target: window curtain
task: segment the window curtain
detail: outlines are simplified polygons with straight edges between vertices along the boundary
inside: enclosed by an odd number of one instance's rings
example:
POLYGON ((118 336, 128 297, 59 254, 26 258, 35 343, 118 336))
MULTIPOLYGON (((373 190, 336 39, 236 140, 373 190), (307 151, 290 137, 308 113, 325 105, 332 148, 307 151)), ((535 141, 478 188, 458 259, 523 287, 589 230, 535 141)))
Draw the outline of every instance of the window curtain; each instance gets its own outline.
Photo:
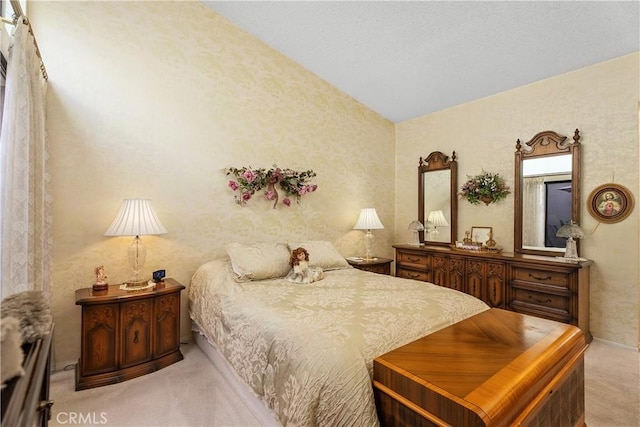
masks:
POLYGON ((523 180, 523 231, 523 246, 541 247, 545 247, 545 204, 546 192, 545 188, 544 177, 525 177, 523 180))
POLYGON ((19 18, 13 33, 9 52, 4 103, 0 133, 0 215, 1 219, 0 240, 0 298, 19 292, 29 290, 42 290, 50 299, 51 285, 52 215, 46 132, 45 127, 45 107, 47 84, 40 68, 41 61, 36 51, 33 35, 29 31, 29 26, 19 18))

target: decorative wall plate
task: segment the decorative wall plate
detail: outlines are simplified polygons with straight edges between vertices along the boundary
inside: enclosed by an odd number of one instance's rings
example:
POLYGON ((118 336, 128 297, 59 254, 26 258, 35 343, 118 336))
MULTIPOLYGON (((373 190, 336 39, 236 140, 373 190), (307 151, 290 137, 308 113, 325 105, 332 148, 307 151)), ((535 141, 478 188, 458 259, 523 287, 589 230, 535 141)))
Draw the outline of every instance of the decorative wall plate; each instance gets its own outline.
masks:
POLYGON ((589 196, 588 201, 588 209, 590 214, 598 221, 604 223, 616 223, 621 221, 628 217, 632 211, 634 203, 632 193, 625 187, 621 185, 612 183, 608 183, 600 186, 594 189, 589 196))

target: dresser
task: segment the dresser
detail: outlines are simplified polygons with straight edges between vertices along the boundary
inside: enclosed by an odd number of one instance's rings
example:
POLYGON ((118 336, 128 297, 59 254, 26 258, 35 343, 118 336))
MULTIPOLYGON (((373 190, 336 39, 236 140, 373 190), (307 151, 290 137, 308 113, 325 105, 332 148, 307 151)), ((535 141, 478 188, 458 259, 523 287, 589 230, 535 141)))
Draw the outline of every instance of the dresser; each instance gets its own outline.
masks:
POLYGON ((592 261, 569 263, 553 257, 507 253, 492 253, 464 251, 446 247, 431 246, 394 245, 396 253, 396 276, 429 282, 470 294, 482 300, 490 306, 579 326, 589 343, 592 338, 589 328, 589 295, 590 267, 592 261))
POLYGON ((76 390, 80 390, 120 382, 153 372, 183 359, 180 349, 180 293, 186 287, 172 279, 167 279, 151 288, 137 291, 121 290, 118 285, 110 285, 106 291, 94 291, 90 288, 76 290, 76 304, 82 306, 81 355, 76 368, 76 390))

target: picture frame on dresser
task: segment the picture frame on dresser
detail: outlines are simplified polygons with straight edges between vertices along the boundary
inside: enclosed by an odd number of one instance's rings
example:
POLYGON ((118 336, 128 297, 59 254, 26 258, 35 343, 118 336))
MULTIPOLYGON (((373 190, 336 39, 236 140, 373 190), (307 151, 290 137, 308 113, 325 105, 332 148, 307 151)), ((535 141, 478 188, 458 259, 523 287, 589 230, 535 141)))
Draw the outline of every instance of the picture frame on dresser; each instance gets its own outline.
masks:
POLYGON ((480 226, 473 226, 471 229, 471 238, 473 242, 479 242, 484 245, 487 241, 491 239, 492 231, 492 227, 480 226))

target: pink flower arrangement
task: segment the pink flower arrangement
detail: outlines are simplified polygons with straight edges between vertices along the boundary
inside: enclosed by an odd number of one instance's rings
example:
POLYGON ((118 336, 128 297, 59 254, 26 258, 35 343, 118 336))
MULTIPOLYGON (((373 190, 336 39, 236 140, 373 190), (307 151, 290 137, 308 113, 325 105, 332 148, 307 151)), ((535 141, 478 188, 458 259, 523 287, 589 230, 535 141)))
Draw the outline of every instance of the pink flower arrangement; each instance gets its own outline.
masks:
POLYGON ((279 201, 278 187, 285 192, 286 197, 282 199, 282 203, 287 206, 290 206, 294 197, 299 204, 302 196, 317 190, 317 185, 307 182, 317 174, 312 170, 302 171, 297 171, 290 169, 280 169, 275 166, 271 169, 267 170, 263 168, 259 169, 254 169, 250 167, 235 168, 231 167, 226 170, 226 175, 231 175, 235 178, 228 181, 228 187, 233 191, 239 193, 235 195, 236 203, 243 206, 258 192, 264 190, 265 199, 274 202, 274 209, 279 201))

